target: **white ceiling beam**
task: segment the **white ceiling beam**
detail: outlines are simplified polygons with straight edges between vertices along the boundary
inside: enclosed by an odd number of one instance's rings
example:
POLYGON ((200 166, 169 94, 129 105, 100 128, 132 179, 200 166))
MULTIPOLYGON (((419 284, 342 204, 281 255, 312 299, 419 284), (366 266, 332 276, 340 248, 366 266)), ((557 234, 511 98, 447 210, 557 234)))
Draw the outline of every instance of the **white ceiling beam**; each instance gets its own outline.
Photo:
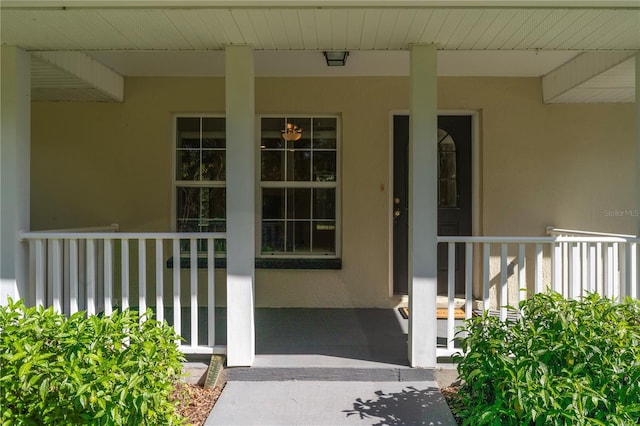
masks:
MULTIPOLYGON (((73 77, 78 81, 78 89, 85 88, 90 89, 101 94, 103 99, 118 102, 124 102, 124 77, 116 72, 105 66, 88 55, 80 52, 56 51, 37 51, 31 52, 33 56, 54 66, 73 77)), ((43 82, 41 89, 47 89, 47 83, 43 82)), ((34 89, 36 91, 38 83, 34 83, 34 89)))
POLYGON ((569 61, 552 71, 542 77, 542 86, 544 103, 551 103, 562 102, 570 91, 578 89, 585 84, 624 62, 633 56, 634 52, 624 51, 595 51, 581 53, 569 61))

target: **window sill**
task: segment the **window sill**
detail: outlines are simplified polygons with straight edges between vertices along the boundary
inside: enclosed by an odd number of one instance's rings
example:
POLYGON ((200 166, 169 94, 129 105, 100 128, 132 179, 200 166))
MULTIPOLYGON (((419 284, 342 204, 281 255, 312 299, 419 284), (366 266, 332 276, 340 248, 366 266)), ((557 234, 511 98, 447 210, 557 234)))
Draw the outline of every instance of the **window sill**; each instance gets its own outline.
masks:
MULTIPOLYGON (((208 269, 208 258, 199 256, 197 258, 197 269, 208 269)), ((186 269, 190 268, 191 261, 189 256, 180 256, 180 269, 186 269)), ((222 268, 226 268, 226 258, 214 258, 214 265, 216 269, 222 268)), ((174 258, 170 257, 165 264, 168 269, 173 269, 174 265, 174 258)))
MULTIPOLYGON (((342 262, 340 258, 257 258, 255 261, 255 269, 278 269, 301 270, 342 270, 342 262)), ((197 265, 198 269, 206 269, 208 266, 207 257, 197 257, 197 265)), ((226 258, 216 258, 214 261, 216 269, 222 269, 226 268, 226 258)), ((190 257, 180 257, 180 268, 187 269, 190 267, 190 257)), ((172 256, 166 263, 166 267, 172 269, 174 264, 172 256)))
POLYGON ((342 269, 342 262, 340 258, 257 258, 255 262, 256 269, 295 269, 318 270, 338 270, 342 269))

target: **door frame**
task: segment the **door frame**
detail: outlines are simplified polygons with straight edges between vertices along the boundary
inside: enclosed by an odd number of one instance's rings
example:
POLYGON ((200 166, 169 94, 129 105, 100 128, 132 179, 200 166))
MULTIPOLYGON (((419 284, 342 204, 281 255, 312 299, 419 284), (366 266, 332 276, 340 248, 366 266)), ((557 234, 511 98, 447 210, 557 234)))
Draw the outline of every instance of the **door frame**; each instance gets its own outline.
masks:
MULTIPOLYGON (((451 109, 438 109, 438 115, 448 115, 471 116, 472 122, 471 159, 472 174, 471 178, 472 224, 472 235, 474 236, 482 234, 481 217, 482 208, 481 203, 482 174, 481 167, 481 140, 480 133, 481 111, 477 110, 451 109)), ((388 192, 387 213, 389 236, 388 234, 389 245, 388 268, 389 272, 388 279, 388 295, 390 299, 394 299, 402 303, 408 301, 408 296, 394 294, 393 277, 393 212, 394 151, 393 135, 394 131, 394 116, 399 115, 410 115, 409 110, 392 110, 389 114, 389 151, 388 155, 389 179, 387 184, 388 192)))

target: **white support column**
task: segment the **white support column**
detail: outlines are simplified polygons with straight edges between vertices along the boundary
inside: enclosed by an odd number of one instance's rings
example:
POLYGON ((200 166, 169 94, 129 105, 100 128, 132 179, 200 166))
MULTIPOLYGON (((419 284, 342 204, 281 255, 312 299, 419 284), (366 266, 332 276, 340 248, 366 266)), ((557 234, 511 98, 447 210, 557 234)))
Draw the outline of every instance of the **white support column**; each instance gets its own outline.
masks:
POLYGON ((28 283, 28 269, 29 265, 27 244, 18 241, 18 232, 28 231, 30 226, 30 127, 31 97, 30 54, 15 46, 0 46, 2 74, 1 82, 0 139, 0 304, 5 304, 8 296, 16 299, 21 298, 31 305, 28 283))
MULTIPOLYGON (((635 110, 636 132, 636 208, 640 211, 640 50, 636 54, 636 106, 635 110)), ((637 297, 640 297, 640 250, 636 250, 636 290, 639 293, 637 297)), ((635 235, 640 239, 640 216, 638 216, 638 228, 635 235)))
POLYGON ((252 366, 255 356, 254 294, 255 238, 255 169, 254 128, 255 124, 253 51, 249 46, 226 46, 225 51, 226 126, 226 150, 227 172, 226 176, 227 194, 227 362, 228 366, 252 366))
MULTIPOLYGON (((636 208, 640 210, 640 50, 635 55, 635 109, 636 137, 635 141, 636 143, 636 189, 636 208)), ((636 236, 640 237, 640 216, 638 216, 637 232, 636 236)))
POLYGON ((410 309, 409 326, 409 360, 412 367, 436 367, 437 322, 436 309, 437 287, 437 97, 437 49, 435 45, 413 45, 410 52, 410 109, 409 214, 410 262, 409 305, 410 309))

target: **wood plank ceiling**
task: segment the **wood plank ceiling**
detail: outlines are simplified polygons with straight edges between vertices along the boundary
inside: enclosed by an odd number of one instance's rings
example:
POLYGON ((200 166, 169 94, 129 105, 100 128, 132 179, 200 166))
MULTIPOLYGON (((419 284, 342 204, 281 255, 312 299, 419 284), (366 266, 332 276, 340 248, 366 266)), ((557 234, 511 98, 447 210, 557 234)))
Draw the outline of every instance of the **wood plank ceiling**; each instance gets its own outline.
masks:
POLYGON ((17 43, 28 50, 218 50, 229 44, 250 44, 257 50, 406 50, 411 43, 436 43, 441 50, 633 50, 640 48, 640 10, 628 9, 523 9, 401 8, 267 9, 88 9, 44 10, 2 9, 2 43, 17 43))
MULTIPOLYGON (((335 50, 364 51, 401 51, 416 43, 435 43, 441 51, 545 52, 550 51, 640 51, 640 8, 538 8, 352 7, 302 8, 239 7, 149 8, 41 8, 2 7, 0 37, 3 44, 14 44, 31 51, 47 51, 51 50, 92 52, 135 51, 151 52, 184 51, 198 52, 222 50, 228 44, 249 44, 258 51, 312 51, 335 50)), ((581 88, 583 92, 566 95, 566 101, 630 102, 632 89, 619 90, 607 87, 620 80, 631 81, 635 67, 631 62, 581 88)), ((83 94, 80 89, 81 82, 73 82, 73 76, 56 74, 46 63, 34 61, 33 80, 54 94, 57 82, 61 88, 68 86, 75 90, 75 100, 93 99, 90 90, 83 94)))

